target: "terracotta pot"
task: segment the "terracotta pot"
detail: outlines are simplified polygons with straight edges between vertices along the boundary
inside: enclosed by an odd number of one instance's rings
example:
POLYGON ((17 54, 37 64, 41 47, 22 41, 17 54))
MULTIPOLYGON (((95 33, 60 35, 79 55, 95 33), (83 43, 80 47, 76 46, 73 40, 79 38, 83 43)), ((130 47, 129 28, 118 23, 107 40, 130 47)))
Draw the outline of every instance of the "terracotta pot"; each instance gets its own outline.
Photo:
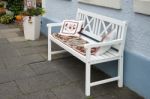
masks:
POLYGON ((0 8, 0 14, 5 14, 6 13, 6 9, 4 8, 0 8))

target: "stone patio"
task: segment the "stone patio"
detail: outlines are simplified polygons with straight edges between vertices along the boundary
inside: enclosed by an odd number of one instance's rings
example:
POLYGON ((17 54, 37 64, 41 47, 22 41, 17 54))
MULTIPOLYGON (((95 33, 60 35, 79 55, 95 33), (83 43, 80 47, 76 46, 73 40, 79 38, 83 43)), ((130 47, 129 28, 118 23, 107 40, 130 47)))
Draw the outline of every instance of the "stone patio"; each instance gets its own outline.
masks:
MULTIPOLYGON (((53 56, 53 61, 48 63, 47 58, 47 38, 43 36, 37 41, 25 41, 23 34, 16 26, 12 25, 4 25, 0 24, 0 99, 144 99, 138 95, 127 88, 126 87, 122 88, 118 88, 116 82, 111 83, 98 86, 92 88, 92 93, 91 97, 85 97, 84 92, 84 86, 85 68, 83 63, 74 57, 69 55, 68 53, 64 54, 58 55, 53 56), (61 57, 65 56, 65 58, 61 57)), ((93 75, 92 76, 92 81, 100 79, 104 79, 110 76, 108 76, 94 67, 92 70, 93 75)), ((61 49, 53 43, 53 50, 61 49)))

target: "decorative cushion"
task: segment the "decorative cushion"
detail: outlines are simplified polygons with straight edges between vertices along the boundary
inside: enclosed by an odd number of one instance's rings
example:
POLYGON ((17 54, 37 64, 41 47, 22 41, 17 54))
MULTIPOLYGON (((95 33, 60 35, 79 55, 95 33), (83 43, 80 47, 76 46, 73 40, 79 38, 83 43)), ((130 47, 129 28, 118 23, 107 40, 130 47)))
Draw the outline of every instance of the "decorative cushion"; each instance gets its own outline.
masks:
POLYGON ((74 36, 79 36, 79 34, 77 34, 81 31, 83 24, 83 22, 81 21, 69 20, 65 20, 64 19, 63 24, 61 28, 60 33, 61 35, 74 36))
MULTIPOLYGON (((111 32, 107 34, 103 37, 102 42, 106 42, 116 39, 117 33, 116 29, 111 32)), ((104 46, 97 48, 97 49, 95 53, 96 57, 98 55, 101 55, 108 51, 111 47, 111 45, 109 46, 104 46)))

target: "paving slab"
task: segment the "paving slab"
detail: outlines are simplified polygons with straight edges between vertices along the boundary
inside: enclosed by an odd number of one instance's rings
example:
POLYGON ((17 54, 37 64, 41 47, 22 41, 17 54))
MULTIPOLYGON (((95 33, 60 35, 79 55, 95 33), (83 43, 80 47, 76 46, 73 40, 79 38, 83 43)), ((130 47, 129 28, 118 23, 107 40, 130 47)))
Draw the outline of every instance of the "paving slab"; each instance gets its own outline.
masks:
POLYGON ((2 36, 6 38, 13 38, 18 37, 18 34, 15 32, 11 33, 7 32, 9 33, 1 33, 2 36))
POLYGON ((32 69, 31 70, 29 66, 25 66, 17 69, 1 70, 0 71, 0 83, 3 83, 16 80, 23 79, 30 77, 35 76, 35 73, 32 69))
POLYGON ((29 47, 18 49, 18 51, 21 56, 35 54, 47 52, 47 46, 39 46, 37 47, 29 47))
POLYGON ((18 28, 11 28, 7 26, 2 26, 5 28, 0 29, 0 33, 5 33, 3 34, 7 33, 5 34, 10 33, 20 32, 20 29, 18 28))
POLYGON ((5 38, 0 38, 0 44, 6 44, 7 43, 8 44, 9 43, 7 39, 5 38))
POLYGON ((43 91, 41 91, 33 93, 30 94, 17 96, 12 99, 58 99, 52 92, 45 90, 43 91))
POLYGON ((37 75, 47 74, 48 73, 52 73, 58 71, 58 70, 55 65, 58 65, 54 62, 39 62, 41 63, 30 64, 29 66, 34 70, 37 75))
POLYGON ((39 76, 38 77, 39 81, 45 83, 45 87, 47 88, 54 89, 52 88, 57 88, 57 87, 65 85, 71 82, 71 80, 66 76, 62 73, 58 71, 56 72, 50 73, 39 76))
POLYGON ((1 52, 0 57, 4 58, 7 57, 15 57, 19 56, 19 54, 15 48, 13 48, 13 46, 9 43, 2 43, 4 44, 0 44, 0 54, 1 52))
MULTIPOLYGON (((26 41, 24 37, 15 37, 11 38, 7 38, 9 42, 19 42, 26 41)), ((4 37, 4 36, 3 35, 3 37, 4 37)))
POLYGON ((31 45, 30 46, 34 47, 35 46, 44 46, 48 44, 47 38, 45 38, 45 39, 33 41, 29 41, 27 42, 31 45))
POLYGON ((20 89, 22 93, 27 94, 29 94, 35 92, 40 91, 45 89, 45 84, 41 82, 36 78, 38 77, 32 77, 28 78, 20 80, 16 80, 17 85, 20 89))
MULTIPOLYGON (((52 60, 60 59, 67 58, 73 55, 69 54, 71 53, 65 52, 67 53, 64 53, 52 55, 52 60)), ((48 58, 48 52, 43 52, 45 53, 41 53, 39 54, 47 60, 48 58)))
POLYGON ((16 84, 14 83, 16 82, 8 82, 10 83, 0 84, 0 99, 11 99, 11 98, 21 94, 19 89, 18 89, 16 84))
POLYGON ((39 62, 45 61, 45 59, 41 56, 38 54, 33 54, 35 55, 22 56, 16 57, 12 57, 14 58, 10 57, 4 58, 4 62, 6 65, 7 69, 10 69, 22 67, 22 66, 34 63, 39 62))
POLYGON ((86 98, 84 94, 80 89, 81 88, 79 88, 73 84, 65 86, 62 86, 60 87, 52 90, 54 93, 58 98, 59 99, 85 99, 86 98))
POLYGON ((36 92, 42 90, 55 88, 59 86, 65 85, 65 84, 70 82, 70 80, 65 76, 61 73, 59 72, 53 72, 55 73, 51 73, 38 76, 25 79, 20 80, 16 80, 16 82, 19 87, 22 91, 22 92, 26 94, 29 93, 36 92))
POLYGON ((6 68, 4 63, 2 59, 0 57, 0 70, 5 70, 6 68))
POLYGON ((30 45, 27 41, 23 42, 25 41, 21 41, 19 42, 12 42, 10 43, 14 48, 19 49, 23 48, 30 47, 30 45))

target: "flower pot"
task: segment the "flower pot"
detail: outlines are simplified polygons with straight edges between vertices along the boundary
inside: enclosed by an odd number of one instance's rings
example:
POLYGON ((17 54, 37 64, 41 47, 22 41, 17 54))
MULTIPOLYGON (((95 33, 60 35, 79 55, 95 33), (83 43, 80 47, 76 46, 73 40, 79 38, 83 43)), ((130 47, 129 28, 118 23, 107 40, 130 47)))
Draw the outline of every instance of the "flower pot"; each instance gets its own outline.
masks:
POLYGON ((6 9, 4 8, 0 8, 0 15, 6 14, 6 9))
POLYGON ((40 35, 41 21, 41 16, 30 16, 32 17, 28 16, 25 16, 23 20, 24 20, 23 23, 24 31, 24 35, 26 40, 34 40, 39 39, 40 35))

